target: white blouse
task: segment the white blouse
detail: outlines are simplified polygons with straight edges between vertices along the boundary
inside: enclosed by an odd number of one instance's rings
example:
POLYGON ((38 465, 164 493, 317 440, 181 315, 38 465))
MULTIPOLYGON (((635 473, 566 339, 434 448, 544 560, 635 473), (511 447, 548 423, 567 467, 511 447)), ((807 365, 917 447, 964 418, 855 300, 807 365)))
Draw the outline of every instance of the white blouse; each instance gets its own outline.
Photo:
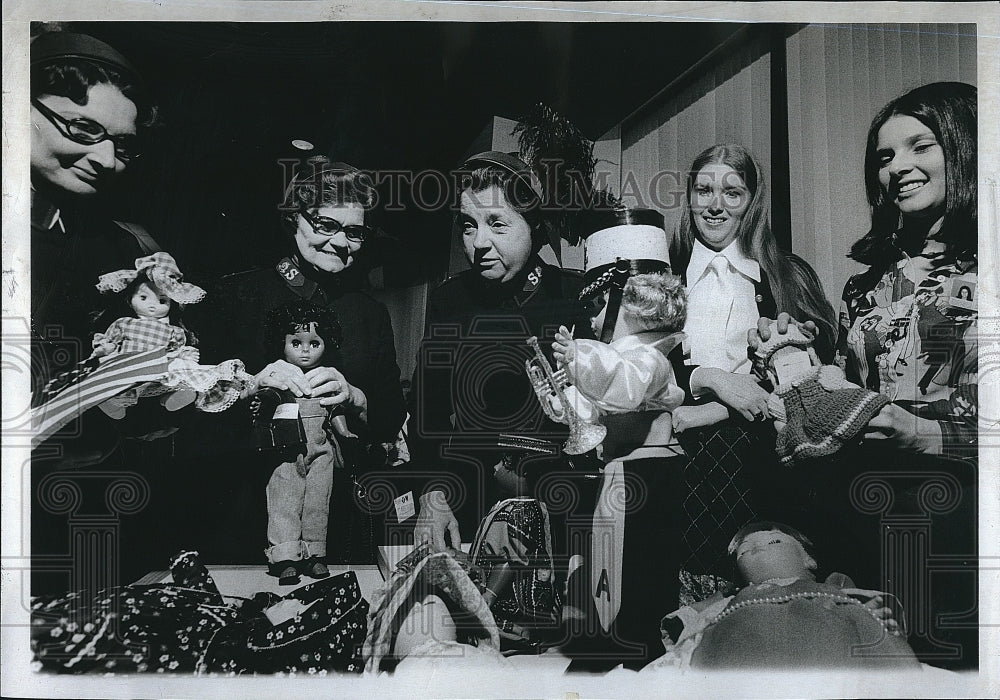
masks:
POLYGON ((750 362, 747 355, 747 331, 755 327, 759 318, 755 283, 761 280, 760 265, 742 253, 735 241, 720 252, 712 251, 696 239, 686 271, 688 298, 688 314, 685 329, 685 354, 689 355, 691 364, 704 367, 714 367, 736 373, 750 373, 750 362))

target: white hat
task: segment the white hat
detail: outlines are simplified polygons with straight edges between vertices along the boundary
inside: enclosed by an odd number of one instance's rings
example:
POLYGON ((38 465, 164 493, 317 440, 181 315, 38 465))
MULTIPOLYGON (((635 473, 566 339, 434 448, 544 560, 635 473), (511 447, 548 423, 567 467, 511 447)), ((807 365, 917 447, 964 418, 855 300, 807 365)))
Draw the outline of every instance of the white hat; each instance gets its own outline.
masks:
POLYGON ((615 208, 591 213, 584 228, 591 233, 584 233, 585 258, 584 288, 580 296, 584 298, 604 290, 615 281, 621 287, 627 278, 635 274, 669 271, 669 247, 662 214, 652 209, 615 208))

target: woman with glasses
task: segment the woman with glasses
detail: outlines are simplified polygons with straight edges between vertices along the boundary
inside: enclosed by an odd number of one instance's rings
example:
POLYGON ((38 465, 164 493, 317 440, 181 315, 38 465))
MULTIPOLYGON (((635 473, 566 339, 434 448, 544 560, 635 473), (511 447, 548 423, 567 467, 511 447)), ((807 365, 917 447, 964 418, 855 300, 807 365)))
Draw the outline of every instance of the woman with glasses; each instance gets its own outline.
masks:
MULTIPOLYGON (((136 67, 113 47, 89 35, 63 31, 38 34, 30 44, 31 326, 33 399, 40 403, 46 383, 58 374, 74 368, 90 354, 92 332, 103 329, 118 316, 117 301, 101 295, 95 285, 102 274, 133 267, 137 258, 159 250, 151 237, 136 226, 115 221, 109 190, 135 162, 141 130, 153 125, 157 111, 150 102, 136 67)), ((90 411, 57 432, 32 453, 32 554, 41 557, 65 557, 69 535, 66 515, 51 516, 46 501, 56 470, 61 483, 68 483, 88 501, 102 502, 105 484, 92 473, 67 469, 98 465, 140 473, 146 481, 154 474, 152 454, 168 441, 122 441, 122 437, 168 432, 163 414, 131 415, 124 421, 112 421, 99 411, 90 411), (143 457, 133 459, 140 449, 143 457)), ((102 560, 101 568, 125 577, 142 575, 154 564, 144 561, 138 542, 146 539, 144 530, 133 517, 121 526, 113 552, 131 552, 125 561, 102 560)), ((66 586, 67 572, 34 570, 31 587, 35 594, 66 586)), ((71 557, 74 573, 95 567, 90 554, 78 552, 71 557)))
MULTIPOLYGON (((405 412, 392 328, 386 307, 363 291, 368 269, 365 257, 374 234, 369 222, 376 195, 371 179, 356 167, 319 157, 310 159, 288 188, 281 215, 288 254, 272 266, 227 276, 211 291, 195 322, 202 341, 202 357, 240 357, 255 376, 246 398, 251 400, 262 388, 290 392, 297 398, 319 398, 323 407, 339 406, 346 416, 350 431, 361 437, 360 452, 334 477, 327 552, 318 553, 340 563, 374 562, 374 535, 372 521, 363 513, 365 494, 357 479, 370 451, 396 440, 405 412), (318 366, 306 372, 284 360, 275 360, 266 338, 265 319, 275 307, 300 299, 333 311, 342 326, 339 366, 318 366)), ((220 493, 222 524, 196 545, 211 560, 241 562, 258 561, 265 542, 266 510, 259 498, 259 484, 226 478, 220 493)), ((198 445, 198 449, 218 450, 226 466, 238 470, 256 451, 246 412, 235 426, 227 415, 204 427, 212 433, 211 445, 198 445)))
POLYGON ((133 65, 114 48, 88 35, 65 32, 51 32, 37 36, 31 43, 31 147, 30 151, 32 239, 31 243, 32 327, 47 365, 34 368, 36 383, 40 385, 52 374, 80 361, 75 346, 68 357, 49 341, 56 334, 89 345, 89 334, 112 319, 92 318, 104 311, 107 303, 94 287, 100 274, 134 266, 135 259, 156 249, 150 238, 130 231, 100 213, 95 205, 138 155, 138 130, 153 123, 157 110, 146 101, 141 78, 133 65))

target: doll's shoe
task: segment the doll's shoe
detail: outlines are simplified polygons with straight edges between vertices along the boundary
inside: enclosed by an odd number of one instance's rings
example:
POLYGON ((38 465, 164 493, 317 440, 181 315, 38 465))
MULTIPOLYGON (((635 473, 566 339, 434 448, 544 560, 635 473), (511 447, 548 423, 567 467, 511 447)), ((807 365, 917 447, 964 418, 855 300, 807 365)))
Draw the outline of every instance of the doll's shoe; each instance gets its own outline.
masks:
POLYGON ((328 577, 330 573, 327 565, 317 558, 313 557, 302 562, 302 573, 311 578, 319 579, 328 577))
POLYGON ((196 398, 196 392, 189 389, 181 389, 165 395, 161 400, 162 406, 168 411, 177 411, 194 402, 196 398))
POLYGON ((298 562, 288 560, 273 563, 270 568, 271 574, 278 576, 278 583, 283 586, 300 584, 299 573, 297 567, 298 562))

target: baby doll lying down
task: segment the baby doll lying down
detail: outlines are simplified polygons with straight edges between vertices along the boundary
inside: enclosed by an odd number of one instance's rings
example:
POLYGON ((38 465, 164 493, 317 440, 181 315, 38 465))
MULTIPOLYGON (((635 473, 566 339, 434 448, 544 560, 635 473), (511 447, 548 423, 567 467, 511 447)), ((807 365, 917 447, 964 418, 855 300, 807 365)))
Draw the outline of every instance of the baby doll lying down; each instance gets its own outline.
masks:
POLYGON ((745 526, 733 539, 729 548, 747 585, 734 596, 711 598, 694 605, 683 607, 664 618, 663 628, 674 633, 664 638, 668 653, 646 668, 686 667, 726 669, 745 668, 919 668, 918 662, 887 607, 882 607, 882 596, 876 591, 857 590, 846 575, 834 573, 821 583, 814 578, 815 562, 804 549, 810 541, 792 528, 777 523, 761 522, 745 526))

